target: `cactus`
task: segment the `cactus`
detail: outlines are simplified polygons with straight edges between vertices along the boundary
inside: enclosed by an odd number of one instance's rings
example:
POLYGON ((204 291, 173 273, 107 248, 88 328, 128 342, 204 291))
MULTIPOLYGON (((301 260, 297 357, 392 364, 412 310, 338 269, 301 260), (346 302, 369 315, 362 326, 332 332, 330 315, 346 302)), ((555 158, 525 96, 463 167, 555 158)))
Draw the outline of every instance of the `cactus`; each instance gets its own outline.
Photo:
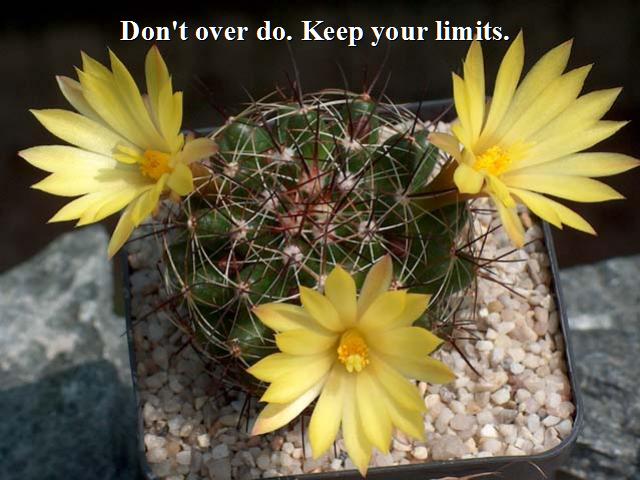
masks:
MULTIPOLYGON (((180 211, 171 218, 166 240, 167 281, 190 311, 184 323, 202 352, 225 367, 226 380, 255 393, 262 388, 244 374, 244 368, 276 350, 273 335, 251 312, 254 304, 295 300, 300 285, 321 289, 326 274, 338 263, 354 275, 359 289, 367 271, 382 255, 390 253, 394 261, 396 287, 433 295, 432 304, 439 304, 471 283, 475 273, 472 259, 457 253, 470 219, 464 202, 429 211, 417 197, 425 191, 443 165, 437 149, 427 142, 427 124, 403 107, 375 101, 368 96, 336 91, 326 91, 301 97, 298 101, 272 101, 272 96, 255 103, 211 134, 220 151, 198 168, 197 191, 181 204, 180 211)), ((429 317, 419 321, 431 328, 429 317)))

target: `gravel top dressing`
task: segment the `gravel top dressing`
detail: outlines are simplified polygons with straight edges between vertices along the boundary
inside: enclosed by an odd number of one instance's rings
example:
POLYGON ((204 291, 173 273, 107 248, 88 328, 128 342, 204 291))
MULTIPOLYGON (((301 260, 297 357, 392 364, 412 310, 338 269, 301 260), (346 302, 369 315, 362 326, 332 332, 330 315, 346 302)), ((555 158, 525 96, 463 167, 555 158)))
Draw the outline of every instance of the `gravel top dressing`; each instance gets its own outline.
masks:
MULTIPOLYGON (((521 217, 526 227, 527 248, 514 251, 501 227, 488 235, 483 250, 483 258, 501 258, 490 266, 492 274, 478 277, 476 311, 474 315, 473 289, 463 300, 457 314, 461 321, 468 320, 469 326, 461 329, 456 343, 472 366, 449 343, 433 356, 447 363, 458 377, 454 382, 445 386, 418 384, 428 410, 424 418, 426 441, 417 442, 397 433, 389 454, 373 453, 372 466, 385 466, 463 458, 538 454, 556 446, 572 432, 575 408, 566 371, 563 337, 554 300, 550 292, 551 274, 540 227, 523 210, 521 217)), ((343 451, 342 439, 338 439, 332 452, 314 460, 307 440, 303 441, 301 421, 295 421, 277 433, 254 437, 248 435, 259 408, 255 399, 247 404, 244 394, 227 391, 207 372, 207 365, 188 343, 188 338, 174 326, 169 313, 157 308, 166 299, 158 266, 159 256, 155 240, 131 242, 129 250, 135 349, 147 462, 157 477, 170 480, 205 478, 220 480, 262 478, 349 469, 355 468, 343 451)), ((474 229, 482 234, 495 227, 497 219, 490 213, 474 213, 474 229)), ((488 203, 479 199, 474 205, 481 212, 488 203)))

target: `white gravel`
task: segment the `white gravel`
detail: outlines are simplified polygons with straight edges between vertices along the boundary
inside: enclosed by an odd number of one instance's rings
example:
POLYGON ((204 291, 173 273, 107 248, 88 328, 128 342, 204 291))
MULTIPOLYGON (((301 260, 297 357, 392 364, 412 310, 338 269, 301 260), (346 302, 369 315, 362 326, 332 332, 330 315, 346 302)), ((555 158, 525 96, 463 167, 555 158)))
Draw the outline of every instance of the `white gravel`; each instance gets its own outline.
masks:
MULTIPOLYGON (((475 319, 474 342, 461 337, 457 344, 481 376, 477 375, 455 349, 444 348, 435 355, 449 365, 457 375, 456 381, 446 386, 418 384, 429 410, 424 418, 426 441, 414 442, 397 432, 390 455, 374 452, 373 465, 383 466, 462 458, 534 454, 553 448, 571 433, 574 410, 566 370, 562 334, 559 330, 558 314, 550 290, 549 261, 541 242, 534 242, 492 266, 493 275, 512 290, 484 279, 478 281, 477 311, 473 312, 473 298, 466 298, 458 315, 464 319, 475 319)), ((334 451, 317 460, 312 459, 308 439, 303 445, 299 421, 277 433, 250 438, 245 430, 236 428, 244 400, 243 394, 231 394, 224 398, 216 398, 216 383, 205 371, 205 366, 191 347, 182 348, 187 338, 172 324, 167 312, 158 311, 135 323, 134 336, 147 458, 152 469, 159 478, 176 480, 215 479, 248 479, 354 468, 343 451, 343 441, 339 437, 334 451)), ((132 269, 132 311, 134 319, 151 311, 165 300, 158 289, 157 247, 153 240, 131 243, 129 258, 132 269)), ((484 258, 495 258, 512 250, 501 228, 488 236, 483 254, 484 258)), ((523 212, 527 240, 543 238, 540 227, 523 212)), ((494 219, 489 213, 476 214, 474 227, 477 233, 486 232, 494 219)), ((256 413, 254 400, 249 428, 256 413)))

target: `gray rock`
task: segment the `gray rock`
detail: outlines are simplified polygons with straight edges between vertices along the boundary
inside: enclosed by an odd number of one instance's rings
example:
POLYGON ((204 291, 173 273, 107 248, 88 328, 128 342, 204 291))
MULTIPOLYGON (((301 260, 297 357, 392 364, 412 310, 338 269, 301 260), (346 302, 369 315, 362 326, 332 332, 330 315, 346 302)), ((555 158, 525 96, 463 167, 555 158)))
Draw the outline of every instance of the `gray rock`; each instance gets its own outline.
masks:
POLYGON ((60 237, 32 259, 0 276, 0 417, 0 476, 3 480, 44 478, 121 479, 137 478, 134 405, 131 394, 124 318, 113 313, 113 274, 106 253, 108 237, 102 227, 90 227, 60 237))
POLYGON ((640 292, 638 285, 640 278, 640 256, 608 260, 597 264, 567 269, 560 274, 571 326, 576 368, 584 405, 584 423, 575 449, 564 471, 579 479, 602 480, 616 478, 640 478, 640 385, 637 380, 640 369, 640 292))
POLYGON ((95 226, 78 230, 59 238, 32 259, 0 276, 0 310, 2 317, 0 324, 0 386, 5 389, 34 381, 47 375, 90 361, 105 359, 114 364, 123 381, 128 382, 129 368, 124 318, 114 314, 113 298, 114 294, 112 268, 106 253, 108 238, 103 227, 95 226))

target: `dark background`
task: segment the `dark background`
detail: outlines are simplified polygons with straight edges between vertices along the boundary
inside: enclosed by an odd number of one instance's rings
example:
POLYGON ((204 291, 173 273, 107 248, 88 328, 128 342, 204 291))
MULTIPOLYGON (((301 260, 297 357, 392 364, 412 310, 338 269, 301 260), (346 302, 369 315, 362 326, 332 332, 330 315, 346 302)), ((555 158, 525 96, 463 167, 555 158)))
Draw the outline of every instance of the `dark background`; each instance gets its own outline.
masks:
MULTIPOLYGON (((473 26, 477 20, 501 27, 513 39, 520 29, 524 29, 527 67, 544 52, 568 38, 576 38, 570 67, 596 62, 584 90, 623 86, 623 92, 607 119, 634 120, 613 138, 602 143, 597 149, 638 155, 640 148, 640 90, 637 48, 640 43, 640 1, 549 1, 545 2, 425 0, 415 2, 305 4, 284 2, 255 5, 237 2, 192 6, 184 2, 167 7, 157 3, 135 6, 101 2, 85 3, 82 9, 66 2, 49 5, 23 4, 20 12, 5 12, 0 20, 0 76, 2 100, 0 155, 0 272, 34 254, 54 237, 73 228, 72 223, 45 224, 66 201, 28 188, 45 175, 16 156, 16 151, 29 146, 58 142, 29 115, 28 108, 68 108, 53 79, 55 74, 74 76, 73 65, 80 65, 80 49, 106 63, 108 46, 114 50, 142 83, 144 55, 151 42, 119 42, 120 20, 129 19, 150 26, 170 24, 172 19, 192 25, 245 25, 251 28, 245 42, 186 41, 158 43, 174 77, 174 85, 185 91, 185 128, 217 124, 225 119, 218 111, 232 113, 249 98, 247 91, 257 98, 288 82, 286 74, 292 71, 290 55, 285 42, 258 42, 252 34, 264 19, 285 27, 296 38, 302 33, 301 20, 325 20, 327 25, 425 25, 432 29, 435 20, 448 20, 454 25, 473 26)), ((338 42, 292 42, 293 55, 299 68, 304 91, 345 86, 339 64, 352 90, 360 90, 381 66, 389 46, 389 56, 383 72, 391 75, 386 92, 395 102, 451 97, 450 71, 458 69, 468 46, 468 42, 435 42, 430 35, 426 42, 395 42, 372 48, 364 41, 355 49, 338 42)), ((640 252, 640 216, 635 212, 640 204, 639 169, 606 181, 627 196, 627 200, 602 204, 572 205, 592 223, 600 235, 596 238, 570 230, 555 233, 561 267, 640 252)), ((490 89, 507 41, 485 42, 485 61, 490 89)))

